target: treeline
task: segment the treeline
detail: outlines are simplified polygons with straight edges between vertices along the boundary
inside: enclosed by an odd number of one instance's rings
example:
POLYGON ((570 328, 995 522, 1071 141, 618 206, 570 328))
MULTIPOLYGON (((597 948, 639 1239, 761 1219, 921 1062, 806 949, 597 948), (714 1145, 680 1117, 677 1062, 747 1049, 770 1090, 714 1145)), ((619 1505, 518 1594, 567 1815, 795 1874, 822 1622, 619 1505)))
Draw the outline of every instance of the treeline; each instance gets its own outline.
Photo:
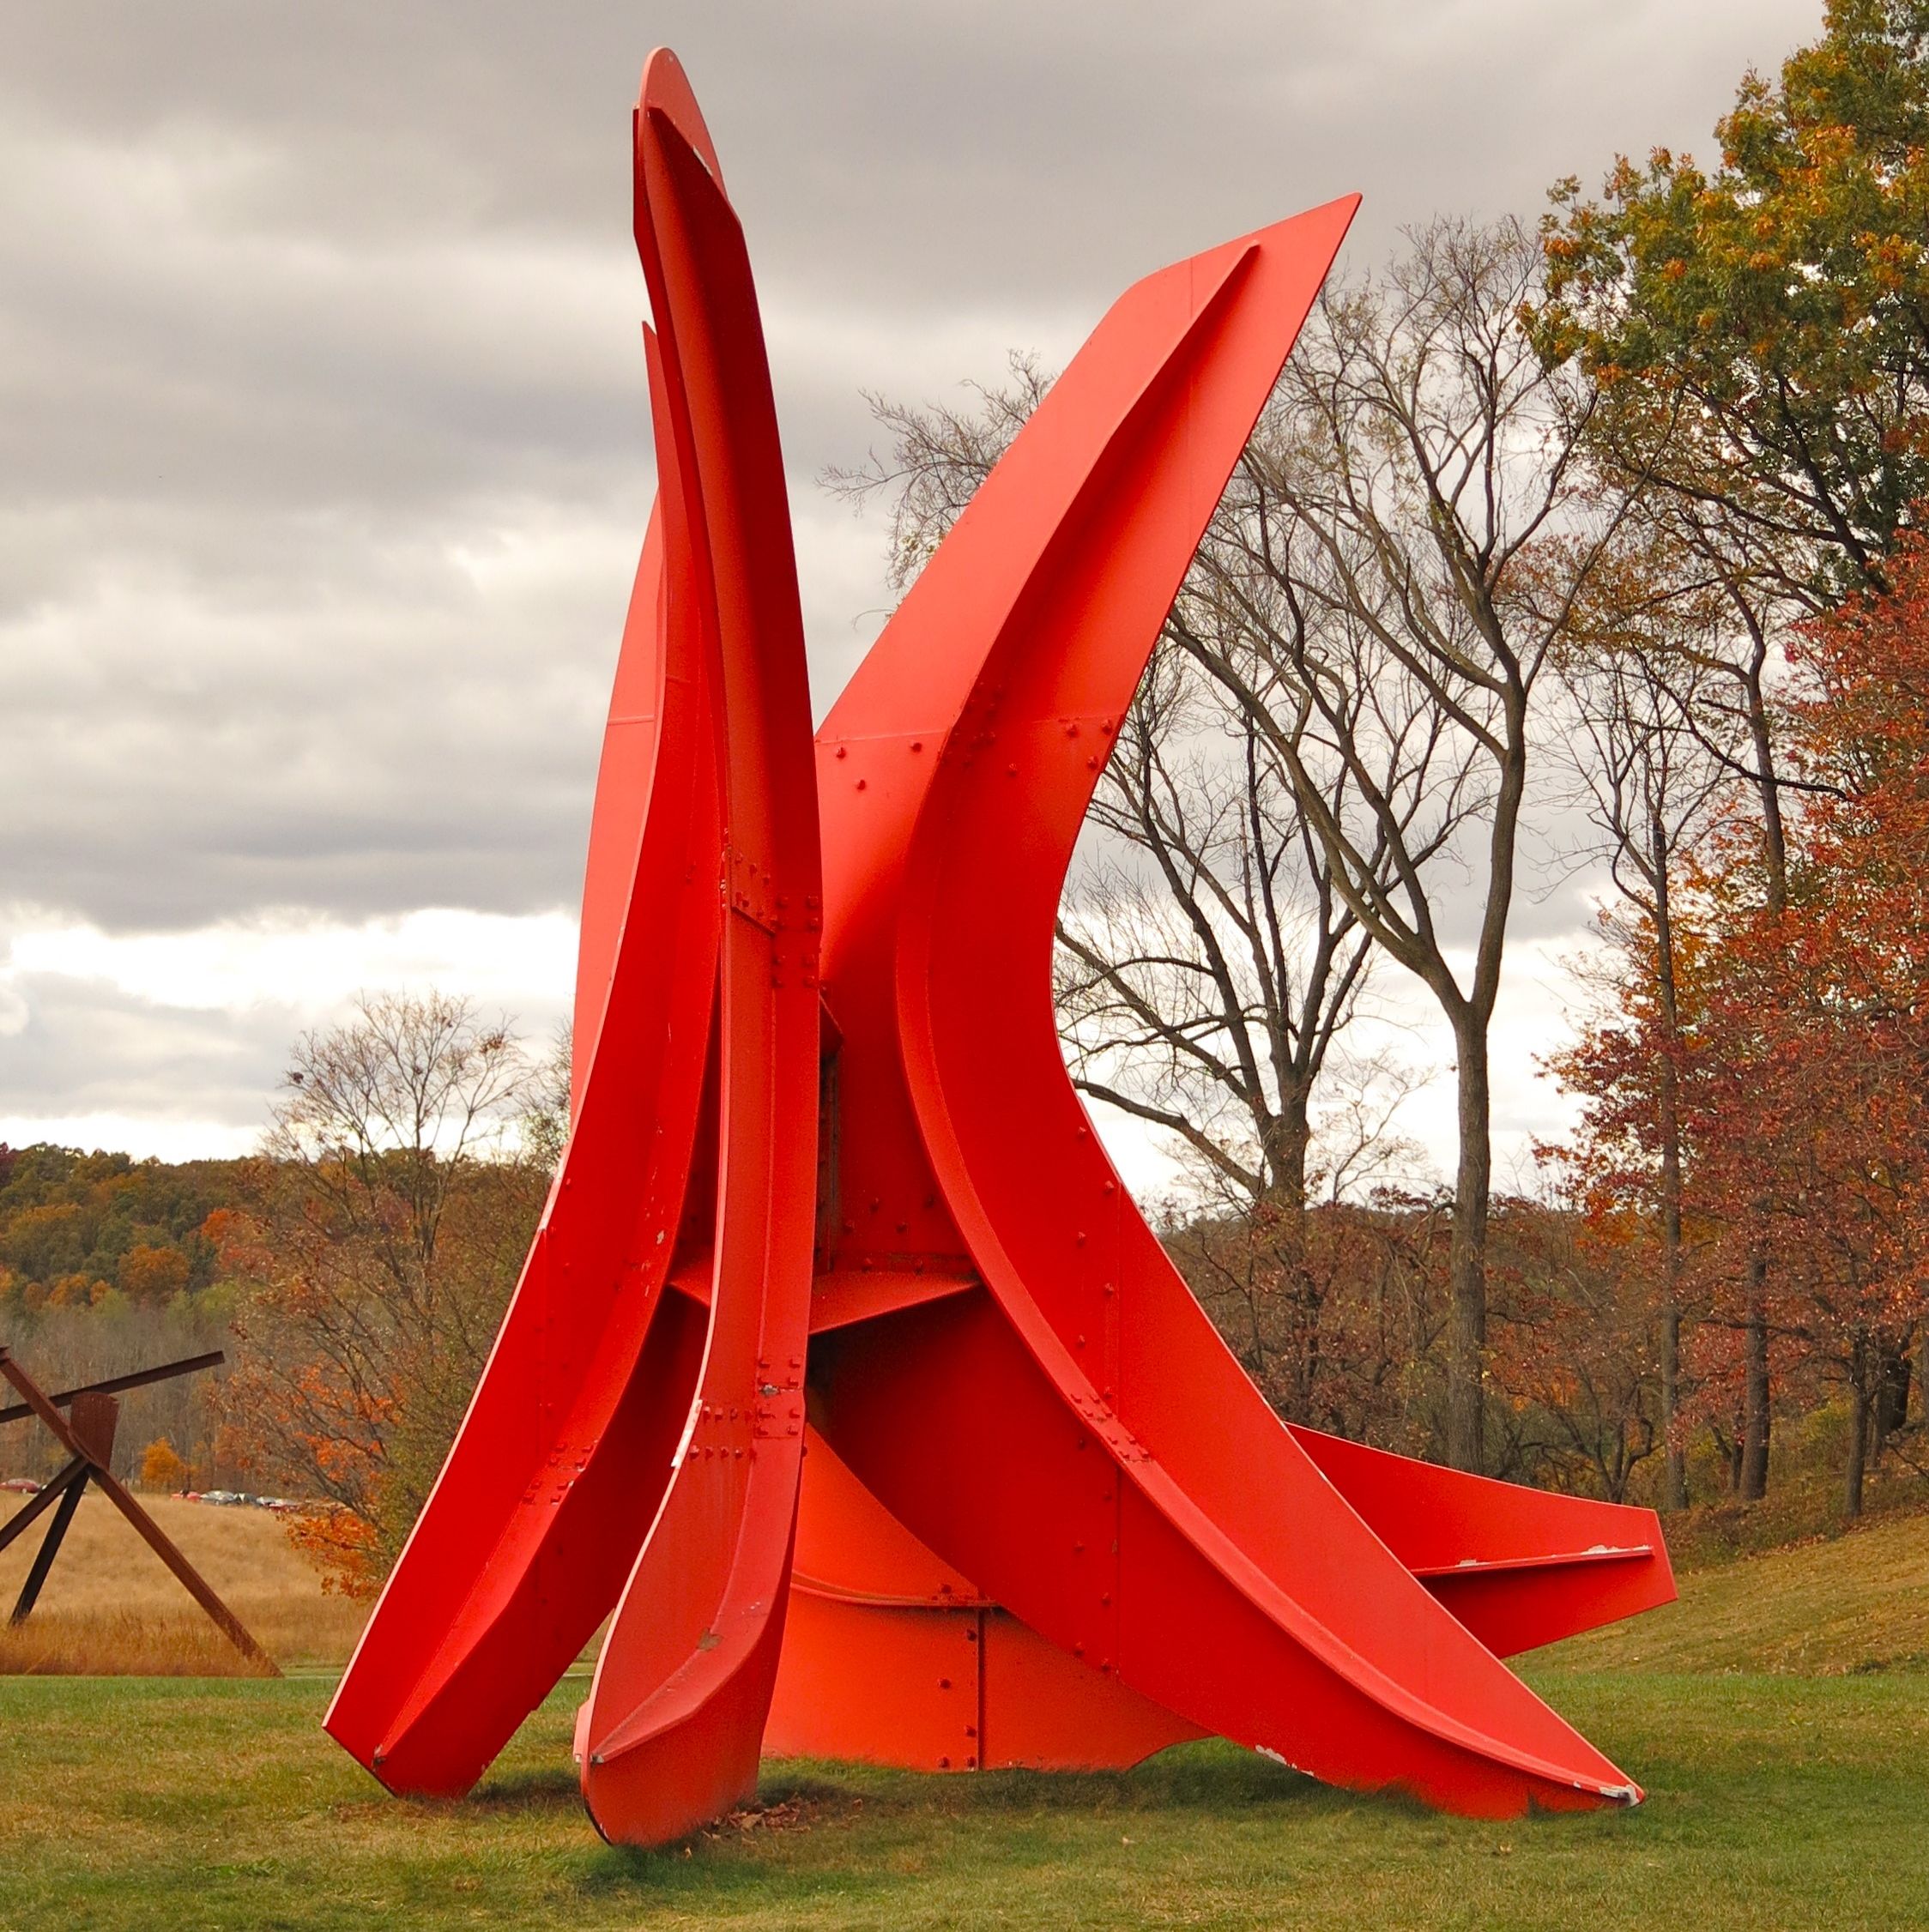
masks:
MULTIPOLYGON (((1451 1199, 1382 1186, 1366 1200, 1320 1202, 1289 1230, 1267 1215, 1199 1217, 1166 1232, 1166 1246, 1233 1352, 1274 1408, 1286 1418, 1406 1454, 1439 1460, 1442 1452, 1451 1199)), ((1485 1443, 1486 1472, 1506 1479, 1620 1501, 1660 1500, 1653 1464, 1662 1445, 1649 1311, 1630 1292, 1624 1257, 1599 1245, 1586 1217, 1558 1203, 1509 1197, 1495 1202, 1489 1238, 1490 1333, 1485 1443)))
POLYGON ((176 1164, 43 1145, 18 1149, 0 1145, 0 1312, 15 1319, 52 1308, 162 1309, 209 1289, 218 1278, 221 1213, 234 1209, 241 1192, 240 1162, 199 1161, 176 1164))
MULTIPOLYGON (((174 1164, 45 1145, 0 1147, 0 1335, 45 1389, 72 1386, 224 1347, 241 1289, 221 1265, 221 1234, 241 1203, 245 1162, 207 1160, 174 1164)), ((222 1453, 204 1375, 131 1392, 124 1397, 116 1442, 116 1473, 138 1480, 148 1446, 165 1442, 187 1476, 212 1487, 236 1484, 242 1474, 234 1458, 222 1453)), ((18 1422, 0 1431, 0 1476, 45 1477, 64 1458, 45 1430, 18 1422)))

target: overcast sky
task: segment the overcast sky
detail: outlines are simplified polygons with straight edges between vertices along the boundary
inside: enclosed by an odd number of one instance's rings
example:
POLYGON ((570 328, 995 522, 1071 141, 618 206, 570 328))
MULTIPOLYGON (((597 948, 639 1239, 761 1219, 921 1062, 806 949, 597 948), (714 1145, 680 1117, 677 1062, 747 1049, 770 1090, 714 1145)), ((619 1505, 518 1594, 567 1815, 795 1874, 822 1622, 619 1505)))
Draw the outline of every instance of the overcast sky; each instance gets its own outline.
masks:
MULTIPOLYGON (((602 711, 651 483, 629 205, 629 111, 648 47, 676 47, 704 103, 756 262, 789 471, 816 704, 826 708, 883 614, 880 537, 815 483, 825 465, 860 461, 872 438, 861 389, 934 398, 1023 347, 1061 365, 1117 292, 1162 263, 1354 188, 1367 197, 1345 259, 1369 263, 1432 211, 1537 214, 1550 181, 1661 143, 1701 150, 1746 67, 1772 65, 1819 25, 1820 0, 676 0, 676 3, 15 0, 0 29, 0 1135, 180 1156, 251 1145, 294 1032, 336 1016, 357 988, 431 984, 473 993, 541 1034, 564 1014, 602 711)), ((1583 879, 1531 903, 1496 1042, 1501 1171, 1561 1114, 1533 1060, 1560 1037, 1572 996, 1558 966, 1587 917, 1583 879)), ((1410 1108, 1408 1131, 1443 1157, 1452 1115, 1444 1080, 1410 1108)), ((1128 1144, 1128 1172, 1152 1185, 1157 1158, 1128 1144)), ((1412 1056, 1444 1059, 1423 1027, 1412 1056)))

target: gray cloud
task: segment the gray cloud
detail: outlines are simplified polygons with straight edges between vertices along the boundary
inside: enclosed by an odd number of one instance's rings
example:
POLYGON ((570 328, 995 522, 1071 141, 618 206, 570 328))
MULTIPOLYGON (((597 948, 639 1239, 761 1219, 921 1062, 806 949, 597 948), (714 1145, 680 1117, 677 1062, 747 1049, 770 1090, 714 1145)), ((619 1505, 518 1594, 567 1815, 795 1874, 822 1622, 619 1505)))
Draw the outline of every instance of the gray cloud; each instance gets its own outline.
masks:
POLYGON ((287 1064, 288 1042, 299 1026, 299 1016, 273 1007, 239 1013, 164 1009, 125 993, 56 975, 27 976, 20 986, 32 1017, 18 1035, 5 1041, 8 1110, 31 1117, 56 1118, 100 1114, 259 1127, 267 1125, 268 1099, 287 1064))
MULTIPOLYGON (((1357 186, 1369 197, 1352 253, 1370 260, 1434 208, 1533 210, 1556 175, 1598 176, 1617 149, 1702 143, 1748 63, 1771 63, 1817 24, 1816 0, 1579 0, 1556 10, 1527 0, 1381 0, 905 6, 898 0, 529 6, 72 0, 10 14, 0 69, 0 898, 119 933, 190 927, 287 907, 350 921, 435 903, 517 913, 568 904, 576 892, 602 705, 651 485, 626 179, 629 103, 650 42, 677 45, 704 102, 757 258, 789 462, 819 708, 848 674, 885 601, 876 534, 814 488, 820 467, 860 457, 871 436, 860 387, 928 395, 1026 346, 1061 361, 1125 283, 1163 262, 1357 186)), ((0 1087, 98 1094, 78 1041, 92 1023, 31 987, 49 1059, 0 1034, 0 1087)), ((166 1068, 224 1080, 198 1029, 166 1068)), ((1565 893, 1526 916, 1545 930, 1574 916, 1565 893)))

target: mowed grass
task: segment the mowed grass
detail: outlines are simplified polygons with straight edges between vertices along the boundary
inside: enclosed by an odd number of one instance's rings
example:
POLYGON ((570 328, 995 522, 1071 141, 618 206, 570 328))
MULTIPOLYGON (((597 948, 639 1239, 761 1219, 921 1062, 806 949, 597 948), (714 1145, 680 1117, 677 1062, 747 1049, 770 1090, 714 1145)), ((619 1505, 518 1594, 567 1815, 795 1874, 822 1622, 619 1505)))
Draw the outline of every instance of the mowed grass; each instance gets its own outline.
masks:
POLYGON ((1472 1824, 1325 1790, 1223 1744, 1186 1747, 1123 1777, 918 1777, 804 1764, 768 1766, 757 1809, 668 1852, 615 1850, 596 1841, 577 1801, 566 1751, 574 1685, 539 1712, 469 1802, 437 1807, 390 1799, 317 1731, 324 1683, 15 1679, 0 1686, 0 1927, 30 1928, 854 1927, 1761 1928, 1921 1928, 1929 1838, 1929 1680, 1897 1675, 1827 1679, 1549 1673, 1538 1681, 1566 1712, 1648 1783, 1649 1802, 1636 1812, 1472 1824))
POLYGON ((318 1732, 329 1678, 212 1681, 13 1677, 0 1683, 0 1932, 33 1928, 858 1927, 1651 1928, 1922 1928, 1929 1918, 1929 1675, 1911 1659, 1929 1595, 1929 1517, 1688 1577, 1682 1607, 1527 1661, 1536 1687, 1648 1788, 1638 1810, 1475 1824, 1327 1790, 1222 1744, 1187 1747, 1121 1777, 915 1776, 824 1764, 769 1764, 755 1806, 686 1844, 650 1854, 602 1846, 580 1809, 569 1759, 569 1722, 584 1683, 566 1681, 464 1804, 430 1806, 391 1799, 318 1732))

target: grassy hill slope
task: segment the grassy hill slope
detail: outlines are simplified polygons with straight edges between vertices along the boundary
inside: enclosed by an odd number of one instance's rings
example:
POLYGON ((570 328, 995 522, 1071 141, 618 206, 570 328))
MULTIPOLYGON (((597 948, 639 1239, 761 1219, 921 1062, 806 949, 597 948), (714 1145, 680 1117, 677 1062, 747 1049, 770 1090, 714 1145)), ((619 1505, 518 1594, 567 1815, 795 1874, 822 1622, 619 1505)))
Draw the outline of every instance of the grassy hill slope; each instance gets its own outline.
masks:
POLYGON ((1650 1614, 1549 1649, 1540 1661, 1555 1667, 1598 1670, 1734 1671, 1826 1675, 1929 1666, 1929 1512, 1893 1514, 1832 1538, 1819 1538, 1682 1573, 1679 1601, 1650 1614))

